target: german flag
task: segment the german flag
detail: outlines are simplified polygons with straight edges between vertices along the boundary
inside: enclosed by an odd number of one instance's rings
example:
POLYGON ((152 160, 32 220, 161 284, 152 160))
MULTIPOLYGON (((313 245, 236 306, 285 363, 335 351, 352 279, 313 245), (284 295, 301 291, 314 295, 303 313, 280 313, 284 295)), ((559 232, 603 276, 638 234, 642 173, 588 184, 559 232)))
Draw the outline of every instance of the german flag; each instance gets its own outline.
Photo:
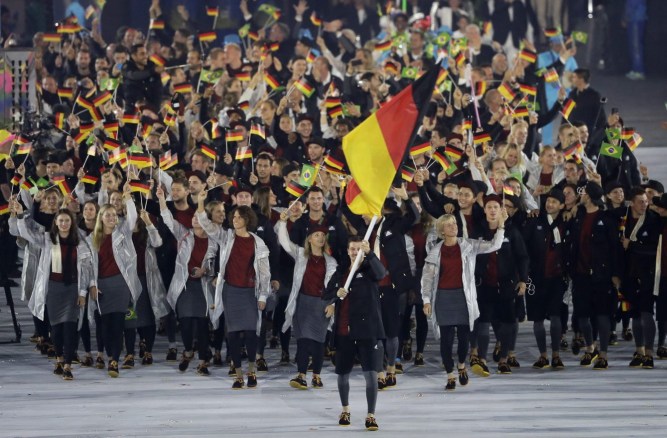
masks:
POLYGON ((563 106, 561 110, 561 114, 562 114, 564 118, 569 120, 569 117, 576 104, 572 99, 567 99, 563 106))
POLYGON ((537 54, 531 51, 525 49, 521 51, 519 55, 520 59, 524 60, 532 64, 536 62, 537 58, 537 54))
POLYGON ((342 105, 342 101, 340 97, 327 97, 325 100, 325 106, 326 108, 330 108, 342 105))
POLYGON ((184 84, 175 85, 174 87, 174 91, 175 93, 184 94, 192 93, 193 91, 193 87, 191 84, 187 83, 182 83, 184 84))
POLYGON ((236 73, 235 78, 242 82, 247 82, 251 80, 251 76, 250 72, 241 72, 237 74, 236 73))
POLYGON ((11 184, 15 186, 17 186, 20 184, 22 177, 20 174, 15 174, 11 180, 10 181, 11 184))
POLYGON ((515 98, 516 94, 508 83, 504 82, 497 89, 500 94, 509 102, 510 102, 515 98))
POLYGON ((112 151, 109 155, 109 159, 108 161, 110 165, 112 165, 120 161, 126 161, 127 159, 127 154, 126 150, 118 148, 112 151))
POLYGON ((307 188, 300 185, 295 181, 290 181, 287 185, 285 190, 294 197, 299 198, 307 191, 307 188))
POLYGON ((82 31, 82 27, 80 25, 76 24, 63 24, 57 28, 57 33, 60 34, 73 34, 82 31))
POLYGON ((236 160, 237 160, 241 161, 245 159, 252 159, 253 157, 252 150, 248 147, 244 147, 246 148, 238 148, 236 154, 236 160))
POLYGON ((154 54, 149 57, 149 60, 158 66, 162 66, 161 67, 166 65, 166 60, 162 57, 160 55, 154 54))
POLYGON ((482 81, 475 82, 475 96, 478 97, 483 97, 487 89, 487 86, 486 81, 482 81))
POLYGON ((219 14, 219 8, 217 7, 207 7, 206 10, 207 16, 214 17, 218 16, 219 14))
POLYGON ((137 180, 132 180, 134 181, 130 181, 129 185, 130 187, 130 191, 133 193, 137 192, 145 195, 149 195, 150 193, 150 184, 137 180))
POLYGON ((489 35, 492 29, 492 22, 490 21, 484 21, 482 27, 482 35, 489 35))
POLYGON ((628 140, 627 139, 626 143, 630 150, 634 152, 635 149, 642 143, 643 139, 640 134, 636 133, 634 133, 632 137, 628 140))
POLYGON ((322 19, 313 11, 310 16, 310 20, 313 25, 317 27, 321 26, 322 24, 322 19))
POLYGON ((582 143, 579 142, 575 142, 573 143, 563 150, 563 152, 565 159, 571 159, 577 152, 582 143))
POLYGON ((306 59, 307 63, 311 64, 314 63, 317 57, 316 56, 312 51, 309 51, 306 57, 306 59))
POLYGON ((279 50, 280 46, 281 45, 277 42, 276 42, 269 44, 269 51, 271 52, 275 52, 279 50))
POLYGON ((62 35, 55 33, 57 34, 51 33, 45 33, 42 38, 43 42, 52 43, 60 43, 62 39, 62 35))
POLYGON ((388 61, 385 65, 384 69, 387 74, 394 75, 394 76, 399 74, 399 69, 397 65, 393 62, 388 61))
POLYGON ((248 101, 241 101, 243 102, 239 102, 237 106, 242 110, 244 111, 248 111, 250 109, 250 105, 248 101))
POLYGON ((202 153, 213 160, 217 160, 217 154, 215 150, 205 144, 201 144, 200 149, 202 153))
POLYGON ((151 19, 149 23, 149 30, 164 30, 165 28, 165 22, 162 20, 151 19))
POLYGON ((119 148, 120 148, 120 143, 114 139, 108 138, 104 141, 103 145, 104 149, 108 151, 113 151, 119 148))
POLYGON ((257 41, 259 40, 259 36, 258 32, 254 31, 249 31, 248 34, 248 38, 253 41, 257 41))
POLYGON ((306 98, 310 98, 313 94, 315 92, 315 88, 304 78, 302 78, 294 84, 294 87, 300 91, 306 98))
POLYGON ((205 42, 207 43, 215 41, 217 39, 217 35, 216 32, 211 31, 211 32, 200 33, 198 36, 199 41, 201 42, 205 42))
POLYGON ((32 148, 32 143, 28 143, 20 145, 16 149, 15 154, 18 155, 26 155, 30 153, 32 148))
POLYGON ((71 88, 58 88, 57 93, 60 99, 72 99, 73 97, 73 89, 71 88))
POLYGON ((160 73, 161 84, 164 86, 166 86, 169 82, 171 78, 171 76, 165 71, 164 71, 160 73))
POLYGON ((142 169, 151 166, 152 162, 150 157, 146 155, 142 154, 131 154, 129 157, 129 164, 131 165, 135 165, 138 169, 142 169))
POLYGON ((160 168, 165 171, 178 164, 178 155, 171 155, 170 151, 166 151, 169 155, 169 160, 160 160, 160 168))
POLYGON ((165 153, 160 156, 159 162, 159 166, 161 169, 167 164, 171 161, 171 159, 172 155, 170 150, 167 150, 165 153))
POLYGON ((57 182, 57 185, 61 191, 62 195, 66 197, 70 195, 71 195, 72 191, 67 182, 63 177, 63 180, 57 182))
MULTIPOLYGON (((436 82, 436 86, 440 85, 447 77, 448 75, 448 70, 441 68, 438 75, 436 82)), ((486 83, 484 83, 485 85, 485 89, 486 87, 486 83)))
POLYGON ((57 112, 55 116, 55 125, 59 130, 63 130, 64 128, 65 121, 65 117, 64 113, 60 112, 57 112))
POLYGON ((545 36, 549 38, 554 37, 561 35, 561 33, 560 29, 556 28, 546 28, 544 31, 545 36))
POLYGON ((474 145, 482 144, 486 142, 491 142, 492 140, 491 136, 490 136, 487 132, 483 131, 473 135, 473 141, 474 145))
POLYGON ((20 188, 27 191, 28 191, 35 186, 27 179, 21 183, 20 188))
POLYGON ((455 162, 461 159, 463 152, 462 150, 450 145, 450 146, 446 147, 445 150, 445 155, 449 157, 455 162))
POLYGON ((264 75, 264 79, 268 86, 273 90, 277 89, 280 85, 279 81, 269 73, 265 73, 264 75))
POLYGON ((415 171, 416 170, 408 166, 404 165, 401 168, 401 173, 402 179, 408 182, 412 182, 414 178, 415 171))
POLYGON ((86 184, 88 184, 95 185, 98 181, 99 179, 100 178, 92 175, 85 175, 80 181, 86 184))
POLYGON ((409 145, 413 142, 433 92, 440 67, 431 68, 428 72, 404 89, 389 102, 374 113, 343 138, 343 149, 353 180, 349 183, 346 194, 346 201, 351 211, 356 214, 380 215, 383 204, 395 176, 407 153, 409 145))
POLYGON ((137 124, 140 122, 140 118, 139 114, 123 114, 122 118, 121 120, 123 124, 137 124))
POLYGON ((243 141, 244 137, 243 131, 239 130, 231 130, 226 132, 225 138, 227 142, 238 142, 243 141))
POLYGON ((109 91, 105 91, 100 94, 93 100, 93 104, 97 107, 98 107, 102 105, 112 99, 112 95, 109 91))
POLYGON ((85 141, 90 133, 91 132, 80 131, 73 139, 76 143, 80 145, 81 144, 85 141))
POLYGON ((628 127, 627 128, 623 128, 621 132, 621 139, 624 140, 629 140, 635 133, 634 128, 628 127))
POLYGON ((529 115, 529 111, 527 107, 523 106, 522 107, 518 107, 514 110, 513 114, 513 118, 519 118, 528 117, 529 115))
POLYGON ((467 131, 472 129, 472 120, 469 118, 465 118, 462 122, 462 130, 463 130, 467 131))
POLYGON ((164 126, 172 127, 176 126, 177 122, 177 116, 172 114, 167 114, 164 118, 163 123, 166 125, 164 126))
POLYGON ((409 151, 409 155, 413 157, 423 154, 427 153, 427 152, 431 151, 431 146, 429 142, 425 142, 425 143, 411 147, 409 151))
POLYGON ((557 72, 554 68, 550 68, 549 70, 548 68, 544 74, 544 78, 546 82, 556 82, 560 79, 557 72))
POLYGON ((344 163, 336 159, 330 155, 326 155, 324 159, 324 165, 341 171, 344 169, 344 163))
POLYGON ((340 106, 333 107, 328 109, 327 112, 328 114, 332 119, 337 118, 343 116, 343 110, 342 105, 338 105, 340 106))
POLYGON ((90 115, 94 122, 99 122, 103 120, 104 119, 101 113, 97 108, 93 107, 92 110, 89 110, 90 115))
POLYGON ((252 123, 250 131, 250 135, 254 135, 264 139, 266 138, 264 126, 261 125, 256 123, 252 123))
POLYGON ((10 210, 9 208, 9 204, 4 204, 0 205, 0 215, 4 215, 9 214, 10 210))
POLYGON ((87 100, 83 97, 79 95, 75 101, 75 105, 77 105, 88 110, 92 115, 92 113, 95 109, 95 108, 91 102, 87 100))
POLYGON ((525 84, 521 84, 520 83, 519 88, 522 93, 527 96, 536 96, 537 94, 537 87, 525 84))
POLYGON ((503 187, 503 194, 509 196, 514 196, 515 194, 513 188, 507 184, 504 184, 503 187))
POLYGON ((462 66, 465 62, 466 60, 465 55, 463 52, 459 52, 457 56, 456 54, 455 61, 457 66, 462 66))
POLYGON ((432 157, 442 168, 444 170, 448 169, 450 165, 450 163, 446 156, 439 152, 434 152, 432 156, 432 157))
POLYGON ((384 51, 389 50, 392 46, 392 42, 390 39, 383 42, 375 44, 374 49, 376 51, 384 51))

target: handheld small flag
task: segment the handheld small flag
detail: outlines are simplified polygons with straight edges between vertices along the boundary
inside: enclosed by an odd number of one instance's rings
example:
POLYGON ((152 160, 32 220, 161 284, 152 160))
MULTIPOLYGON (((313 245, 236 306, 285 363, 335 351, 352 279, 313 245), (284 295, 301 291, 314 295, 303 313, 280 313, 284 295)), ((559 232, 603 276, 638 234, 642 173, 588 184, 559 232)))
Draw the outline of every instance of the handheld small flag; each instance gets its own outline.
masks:
POLYGON ((215 161, 217 159, 217 155, 216 150, 204 144, 202 144, 200 149, 203 154, 215 161))
POLYGON ((94 185, 98 182, 99 178, 95 176, 91 175, 85 175, 81 180, 82 183, 94 185))
POLYGON ((73 97, 73 92, 72 88, 58 88, 57 93, 60 99, 72 99, 73 97))
POLYGON ((214 41, 218 38, 216 32, 211 31, 213 32, 209 32, 201 33, 198 36, 199 41, 209 43, 214 41))
POLYGON ((621 132, 621 139, 626 140, 626 141, 632 138, 635 133, 634 129, 630 127, 624 128, 626 127, 624 127, 621 132))
POLYGON ((146 195, 150 194, 150 184, 146 183, 136 180, 132 181, 130 181, 129 185, 132 193, 140 193, 146 195))
POLYGON ((613 145, 609 143, 603 142, 600 151, 600 155, 608 156, 612 158, 621 159, 622 157, 622 147, 620 146, 613 145))
POLYGON ((244 137, 244 135, 243 131, 239 130, 231 130, 226 132, 225 138, 227 142, 238 142, 243 141, 244 137))
POLYGON ((486 142, 491 142, 492 140, 491 136, 486 132, 482 131, 473 135, 473 141, 474 145, 482 144, 486 142))
POLYGON ((123 114, 122 118, 121 119, 122 123, 127 124, 137 124, 141 121, 140 120, 139 114, 123 114))
POLYGON ((161 30, 165 29, 165 23, 163 20, 159 20, 151 19, 149 23, 149 30, 161 30))
POLYGON ((525 84, 520 84, 519 87, 520 90, 524 95, 533 97, 537 95, 537 87, 525 84))
POLYGON ((208 7, 206 8, 207 16, 215 17, 219 15, 219 8, 217 7, 208 7))
POLYGON ((463 155, 463 151, 455 147, 451 146, 450 146, 445 149, 446 156, 450 158, 455 162, 461 159, 462 155, 463 155))
POLYGON ((509 102, 511 102, 516 96, 516 94, 509 84, 505 82, 503 82, 497 89, 500 94, 509 102))
POLYGON ((515 109, 513 114, 513 118, 521 118, 528 117, 529 115, 529 111, 527 107, 523 106, 515 109))
POLYGON ((559 28, 546 28, 544 31, 545 36, 549 38, 556 37, 562 34, 559 28))
POLYGON ((304 78, 302 78, 294 84, 294 87, 302 93, 306 98, 310 98, 313 94, 315 92, 315 88, 304 78))
POLYGON ((253 123, 250 130, 250 135, 254 135, 264 139, 266 138, 264 126, 259 124, 253 123))
POLYGON ((643 139, 640 134, 636 133, 634 133, 632 137, 628 140, 626 142, 630 150, 634 152, 635 149, 640 145, 643 140, 643 139))
POLYGON ((567 100, 563 105, 561 112, 564 118, 569 120, 569 117, 576 104, 572 99, 567 99, 567 100))
POLYGON ((55 125, 59 130, 63 130, 64 128, 65 121, 65 117, 64 113, 61 112, 57 112, 55 116, 55 125))
POLYGON ((299 198, 306 192, 307 188, 300 186, 297 182, 293 181, 290 181, 287 185, 285 190, 294 197, 299 198))
POLYGON ((532 64, 536 62, 537 58, 537 54, 533 52, 525 49, 520 51, 519 58, 522 60, 524 60, 532 64))
POLYGON ((265 81, 268 86, 273 90, 277 89, 280 85, 279 81, 269 73, 265 73, 264 76, 265 81))
POLYGON ((243 160, 248 159, 252 159, 253 157, 252 150, 248 147, 244 148, 238 148, 236 154, 236 160, 242 161, 243 160))
POLYGON ((149 57, 149 60, 158 66, 160 66, 162 67, 166 65, 166 60, 162 57, 160 55, 154 54, 149 57))
POLYGON ((343 116, 343 109, 341 105, 334 107, 328 109, 327 112, 330 118, 334 119, 343 116))
POLYGON ((106 138, 103 144, 104 149, 108 151, 113 151, 117 149, 121 146, 120 142, 110 138, 106 138))
POLYGON ((0 215, 4 215, 9 214, 10 210, 9 208, 9 204, 4 204, 0 205, 0 215))
POLYGON ((409 151, 409 155, 412 157, 427 153, 427 152, 431 151, 431 146, 429 142, 425 142, 425 143, 411 147, 409 151))
POLYGON ((544 78, 546 82, 556 82, 559 80, 559 76, 557 72, 554 68, 550 68, 549 70, 548 68, 544 74, 544 78))
POLYGON ((380 43, 375 44, 374 49, 376 51, 385 51, 390 49, 392 45, 392 41, 391 40, 387 40, 380 43))
POLYGON ((587 44, 588 40, 588 33, 581 31, 574 31, 570 34, 573 40, 582 44, 587 44))
MULTIPOLYGON (((235 78, 242 82, 249 82, 251 79, 251 73, 249 72, 241 72, 237 74, 236 73, 235 78)), ((222 75, 222 71, 220 71, 220 76, 222 75)), ((219 78, 216 78, 216 82, 217 80, 219 78)))
POLYGON ((321 26, 322 24, 322 19, 313 11, 310 16, 310 20, 313 25, 317 27, 321 26))
POLYGON ((331 108, 342 105, 342 101, 340 97, 327 97, 325 100, 325 108, 331 108))
POLYGON ((174 92, 176 93, 183 94, 192 93, 193 91, 193 87, 192 85, 188 83, 184 83, 184 84, 175 85, 174 88, 174 92))
POLYGON ((472 120, 469 118, 464 118, 462 122, 462 130, 467 131, 471 130, 472 128, 472 120))
POLYGON ((62 40, 62 35, 58 34, 49 33, 45 33, 42 38, 43 42, 52 43, 60 43, 62 40))
POLYGON ((308 164, 303 164, 298 182, 299 185, 305 187, 310 187, 315 183, 318 172, 318 167, 308 164))
POLYGON ((415 173, 415 169, 405 165, 404 164, 401 168, 401 173, 402 179, 408 182, 412 182, 414 178, 415 173))

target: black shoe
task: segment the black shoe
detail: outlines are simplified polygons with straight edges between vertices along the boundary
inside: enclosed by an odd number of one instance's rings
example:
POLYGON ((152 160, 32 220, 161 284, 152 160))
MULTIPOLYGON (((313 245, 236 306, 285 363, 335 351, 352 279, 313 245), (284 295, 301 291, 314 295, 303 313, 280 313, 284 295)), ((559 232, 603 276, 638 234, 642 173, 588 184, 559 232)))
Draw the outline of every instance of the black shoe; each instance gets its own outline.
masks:
POLYGON ((666 348, 663 346, 660 347, 659 346, 656 352, 656 357, 661 360, 663 359, 667 359, 667 348, 666 348))
POLYGON ((50 359, 55 359, 56 357, 56 353, 55 349, 51 346, 49 346, 49 347, 47 350, 47 358, 50 359))
POLYGON ((593 352, 591 354, 593 362, 599 357, 599 351, 596 347, 593 352))
POLYGON ((230 367, 228 373, 229 376, 235 376, 236 374, 236 369, 234 365, 230 362, 230 367))
POLYGON ((517 357, 511 356, 510 356, 507 361, 507 364, 512 368, 520 368, 520 364, 516 358, 517 357))
POLYGON ((201 364, 199 364, 196 370, 196 374, 200 375, 201 376, 210 376, 210 373, 208 369, 208 365, 205 363, 201 364))
POLYGON ((270 339, 269 344, 269 348, 272 349, 276 349, 278 345, 278 339, 276 336, 272 336, 270 339))
POLYGON ((177 349, 175 348, 169 348, 166 357, 166 361, 169 362, 176 362, 177 360, 177 349))
POLYGON ((142 359, 142 365, 147 366, 152 365, 153 363, 153 358, 152 353, 148 352, 144 352, 144 355, 142 359))
POLYGON ((447 381, 445 388, 446 391, 454 391, 456 387, 456 378, 448 378, 447 381))
POLYGON ((569 345, 565 337, 562 337, 560 343, 560 350, 562 351, 566 351, 569 349, 569 345))
POLYGON ((461 386, 466 386, 469 382, 469 377, 465 368, 461 369, 458 369, 458 375, 459 373, 458 379, 461 386))
POLYGON ((385 383, 386 387, 395 387, 397 384, 397 380, 395 374, 389 373, 388 373, 385 379, 385 383))
POLYGON ((630 367, 637 368, 641 367, 643 358, 639 353, 635 352, 631 361, 629 364, 630 367))
POLYGON ((512 374, 512 372, 510 366, 506 363, 499 363, 498 366, 497 370, 498 374, 512 374))
POLYGON ((243 389, 245 387, 245 383, 243 378, 241 377, 237 377, 234 382, 232 386, 232 389, 237 390, 243 389))
POLYGON ((75 355, 71 362, 73 364, 79 364, 81 363, 80 359, 78 355, 75 355))
POLYGON ((402 356, 403 360, 409 361, 412 360, 413 355, 412 352, 412 338, 408 338, 404 343, 403 347, 402 356))
POLYGON ((108 375, 113 378, 117 378, 119 375, 118 366, 118 362, 114 360, 110 360, 109 362, 108 369, 108 375))
POLYGON ((257 386, 257 378, 255 373, 253 372, 249 372, 247 375, 247 387, 250 388, 256 388, 257 386))
POLYGON ((534 363, 532 367, 536 369, 543 369, 549 367, 549 362, 547 358, 542 356, 541 355, 535 363, 534 363))
POLYGON ((642 360, 641 367, 644 369, 653 369, 654 367, 654 360, 652 356, 644 356, 642 360))
POLYGON ((83 367, 91 367, 94 365, 94 361, 92 357, 93 356, 84 356, 84 359, 81 361, 80 365, 83 367))
POLYGON ((342 412, 339 417, 339 423, 337 423, 341 426, 349 426, 350 424, 350 413, 348 412, 342 412))
POLYGON ((261 357, 256 360, 257 373, 258 372, 267 372, 269 371, 268 366, 266 360, 262 357, 261 357))
POLYGON ((403 366, 401 362, 395 362, 395 374, 402 374, 404 373, 403 366))
POLYGON ((623 330, 623 339, 626 341, 631 341, 633 340, 633 336, 632 332, 630 328, 628 328, 623 330))
POLYGON ((481 377, 488 377, 490 374, 487 366, 480 360, 478 356, 472 355, 470 361, 470 366, 473 373, 481 377))
POLYGON ((66 368, 68 369, 63 369, 62 377, 64 381, 69 381, 73 380, 73 376, 72 372, 70 368, 66 368))
POLYGON ((54 371, 52 372, 56 375, 62 376, 63 374, 63 363, 61 362, 56 362, 54 371))
POLYGON ((578 338, 573 338, 572 343, 572 351, 573 355, 578 356, 583 346, 583 342, 578 338))
POLYGON ((139 344, 139 357, 143 359, 144 356, 146 351, 146 345, 144 340, 141 340, 139 344))
POLYGON ((551 361, 551 365, 552 369, 557 370, 563 370, 565 367, 560 357, 553 357, 551 361))
POLYGON ((494 362, 498 363, 500 360, 500 346, 498 345, 495 347, 494 348, 492 358, 494 362))
POLYGON ((366 417, 365 424, 366 429, 370 431, 375 431, 379 428, 377 423, 375 419, 375 417, 366 417))
POLYGON ((379 390, 383 390, 387 387, 386 383, 386 379, 378 377, 377 379, 378 389, 379 390))
POLYGON ((609 345, 615 346, 618 345, 618 337, 616 333, 612 333, 610 334, 609 345))
POLYGON ((282 350, 281 357, 279 364, 282 365, 286 365, 290 363, 290 357, 288 352, 282 350))
POLYGON ((39 339, 39 335, 35 333, 29 339, 30 342, 33 343, 38 343, 39 339))
POLYGON ((189 364, 192 359, 194 355, 187 356, 185 352, 183 352, 181 362, 180 362, 178 367, 180 372, 185 372, 188 368, 189 364))
POLYGON ((51 345, 48 342, 44 341, 40 344, 38 344, 38 346, 39 350, 42 355, 47 355, 50 348, 51 349, 52 349, 51 345))
POLYGON ((290 380, 290 386, 293 388, 297 389, 304 390, 308 389, 307 383, 305 379, 299 376, 296 377, 290 380))
POLYGON ((580 361, 580 365, 586 367, 590 366, 592 364, 593 360, 593 353, 587 352, 585 352, 582 357, 580 361))
POLYGON ((601 357, 598 357, 595 362, 593 368, 593 370, 607 370, 608 368, 608 363, 606 359, 601 357))
POLYGON ((213 362, 212 362, 214 367, 222 367, 223 365, 222 356, 221 358, 221 353, 217 352, 219 353, 215 353, 213 357, 213 362))
POLYGON ((134 368, 135 363, 133 355, 126 355, 123 362, 122 367, 122 369, 130 369, 134 368))
POLYGON ((320 376, 313 376, 311 382, 311 386, 315 389, 319 389, 323 388, 323 384, 320 376))
POLYGON ((95 362, 95 368, 100 369, 104 369, 106 364, 103 358, 99 356, 97 356, 95 362))
POLYGON ((416 353, 414 361, 414 365, 420 367, 424 366, 424 360, 423 353, 416 353))

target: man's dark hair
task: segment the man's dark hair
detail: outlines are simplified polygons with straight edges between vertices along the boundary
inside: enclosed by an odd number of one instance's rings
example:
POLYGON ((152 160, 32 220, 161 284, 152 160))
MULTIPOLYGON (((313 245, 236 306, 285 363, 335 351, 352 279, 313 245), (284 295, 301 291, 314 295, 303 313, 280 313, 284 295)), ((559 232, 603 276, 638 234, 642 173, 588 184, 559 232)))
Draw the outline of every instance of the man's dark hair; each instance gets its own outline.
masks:
POLYGON ((574 70, 574 74, 575 74, 581 78, 584 82, 588 84, 590 81, 590 69, 579 68, 574 70))
POLYGON ((130 53, 132 54, 130 55, 135 55, 138 53, 139 49, 145 48, 146 47, 142 44, 134 44, 131 48, 130 53))

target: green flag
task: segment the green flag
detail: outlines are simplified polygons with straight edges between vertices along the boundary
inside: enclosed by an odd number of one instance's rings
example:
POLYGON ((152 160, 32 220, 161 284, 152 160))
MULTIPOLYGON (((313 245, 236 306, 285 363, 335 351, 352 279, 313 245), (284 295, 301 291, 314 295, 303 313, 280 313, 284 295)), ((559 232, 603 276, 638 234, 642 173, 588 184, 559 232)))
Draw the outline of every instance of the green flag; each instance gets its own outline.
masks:
POLYGON ((238 35, 242 38, 244 38, 248 36, 250 29, 250 25, 249 23, 239 28, 238 33, 238 35))
POLYGON ((603 141, 600 151, 600 155, 603 155, 618 159, 621 159, 622 155, 622 147, 607 143, 603 141))
POLYGON ((413 67, 405 67, 402 69, 401 76, 403 78, 412 79, 416 79, 418 71, 417 68, 413 67))
POLYGON ((100 81, 100 89, 103 90, 113 91, 118 88, 120 80, 119 78, 112 78, 108 77, 110 78, 102 78, 100 81))
POLYGON ((611 141, 616 140, 620 140, 621 138, 621 132, 619 128, 608 128, 604 130, 606 131, 605 132, 608 140, 611 141))
POLYGON ((313 185, 316 179, 317 175, 317 169, 314 165, 304 164, 301 171, 300 177, 298 181, 298 184, 305 187, 309 187, 313 185))
POLYGON ((201 72, 201 76, 200 78, 202 82, 211 84, 215 84, 218 80, 223 74, 222 70, 211 71, 211 70, 202 69, 201 72))
POLYGON ((575 31, 571 33, 573 40, 580 43, 585 44, 588 42, 588 34, 585 32, 579 31, 575 31))
POLYGON ((448 33, 444 32, 438 35, 436 39, 436 44, 441 47, 443 47, 448 43, 450 39, 450 35, 448 33))

